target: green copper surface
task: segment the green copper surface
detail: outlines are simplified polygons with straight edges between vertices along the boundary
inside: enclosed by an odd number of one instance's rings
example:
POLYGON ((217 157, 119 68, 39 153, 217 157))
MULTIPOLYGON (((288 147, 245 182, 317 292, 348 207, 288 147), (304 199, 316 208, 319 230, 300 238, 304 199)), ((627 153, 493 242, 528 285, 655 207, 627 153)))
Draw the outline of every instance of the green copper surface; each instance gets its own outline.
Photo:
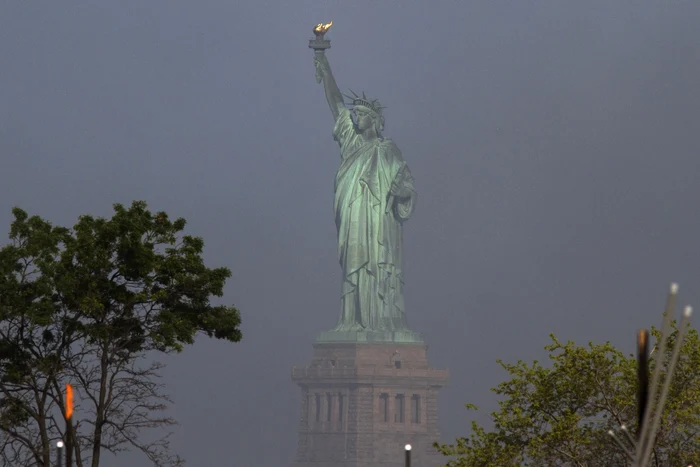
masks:
POLYGON ((403 225, 413 213, 416 205, 416 194, 413 177, 396 144, 382 135, 384 120, 381 106, 378 101, 354 94, 348 109, 336 83, 324 51, 315 51, 314 58, 317 80, 323 83, 326 97, 335 122, 333 136, 339 147, 340 155, 339 167, 335 179, 334 211, 338 237, 338 259, 342 270, 341 309, 337 326, 317 337, 319 342, 384 342, 409 343, 422 342, 422 336, 409 330, 406 319, 403 290, 403 225))

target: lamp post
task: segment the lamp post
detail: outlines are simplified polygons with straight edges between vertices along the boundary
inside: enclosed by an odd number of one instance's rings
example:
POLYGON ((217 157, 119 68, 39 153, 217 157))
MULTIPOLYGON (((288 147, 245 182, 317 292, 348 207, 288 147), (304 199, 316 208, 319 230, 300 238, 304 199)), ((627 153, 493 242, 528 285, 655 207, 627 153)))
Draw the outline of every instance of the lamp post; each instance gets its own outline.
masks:
POLYGON ((58 467, 62 467, 63 455, 63 450, 64 444, 62 440, 59 440, 56 444, 57 451, 56 458, 56 466, 58 467))
POLYGON ((405 447, 405 467, 410 467, 411 465, 411 451, 412 447, 410 444, 406 444, 405 447))
POLYGON ((643 425, 648 402, 649 382, 649 330, 643 329, 638 332, 637 341, 638 377, 638 421, 637 438, 640 439, 643 431, 643 425))
POLYGON ((617 437, 613 429, 607 432, 619 446, 634 467, 648 467, 651 463, 651 455, 654 446, 673 377, 680 355, 685 335, 690 326, 690 318, 692 314, 692 309, 689 305, 684 308, 674 341, 670 341, 670 337, 674 332, 672 324, 678 288, 677 284, 673 283, 670 288, 665 309, 663 315, 661 333, 653 352, 657 354, 657 362, 649 385, 649 354, 648 349, 649 331, 641 330, 638 334, 637 344, 638 370, 638 431, 636 440, 629 432, 626 425, 621 425, 620 430, 625 434, 625 438, 621 439, 617 437), (666 346, 674 343, 669 360, 666 362, 666 346), (662 371, 666 373, 662 381, 662 371), (622 440, 628 441, 627 446, 622 440), (652 406, 651 401, 657 402, 652 406))
POLYGON ((72 433, 72 426, 71 419, 73 412, 74 405, 73 402, 73 389, 71 385, 67 383, 66 388, 65 411, 65 417, 66 425, 65 429, 66 451, 65 455, 66 459, 66 467, 72 467, 72 454, 74 443, 72 433))

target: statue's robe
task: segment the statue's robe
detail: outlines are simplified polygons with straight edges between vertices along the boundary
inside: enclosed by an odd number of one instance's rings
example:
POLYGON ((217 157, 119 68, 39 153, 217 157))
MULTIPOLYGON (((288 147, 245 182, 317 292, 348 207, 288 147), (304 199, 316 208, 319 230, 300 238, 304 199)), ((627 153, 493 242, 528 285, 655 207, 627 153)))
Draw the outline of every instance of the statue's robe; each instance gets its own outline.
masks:
POLYGON ((335 181, 335 219, 338 235, 338 256, 343 273, 342 292, 342 311, 336 331, 364 330, 391 331, 407 329, 404 312, 403 281, 402 222, 410 217, 415 207, 416 197, 413 178, 397 146, 388 138, 367 142, 357 132, 348 110, 342 109, 336 121, 333 136, 340 146, 341 162, 335 181), (410 195, 402 197, 390 195, 392 183, 405 188, 410 195))

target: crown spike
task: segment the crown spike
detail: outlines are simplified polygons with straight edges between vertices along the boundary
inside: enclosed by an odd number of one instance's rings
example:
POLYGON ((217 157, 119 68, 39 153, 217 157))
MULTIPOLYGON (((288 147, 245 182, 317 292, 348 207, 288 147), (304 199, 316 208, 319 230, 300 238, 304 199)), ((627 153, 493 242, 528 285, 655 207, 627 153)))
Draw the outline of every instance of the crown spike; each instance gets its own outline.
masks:
POLYGON ((348 100, 347 105, 356 106, 363 106, 368 108, 381 117, 382 115, 382 110, 387 107, 381 105, 378 99, 372 99, 367 97, 365 92, 363 91, 361 96, 359 95, 351 89, 348 90, 354 95, 352 96, 347 94, 341 93, 348 100))

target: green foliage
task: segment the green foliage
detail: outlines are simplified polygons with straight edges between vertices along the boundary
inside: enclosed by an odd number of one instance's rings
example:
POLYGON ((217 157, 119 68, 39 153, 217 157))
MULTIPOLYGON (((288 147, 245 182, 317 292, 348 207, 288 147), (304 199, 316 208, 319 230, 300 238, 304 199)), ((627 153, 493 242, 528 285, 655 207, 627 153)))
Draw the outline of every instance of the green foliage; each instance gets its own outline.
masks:
MULTIPOLYGON (((514 364, 498 362, 511 378, 491 390, 500 397, 499 410, 490 415, 494 426, 490 430, 473 421, 470 437, 458 438, 454 444, 434 444, 441 453, 452 458, 447 465, 451 467, 522 466, 565 466, 594 467, 625 466, 630 464, 607 432, 625 425, 635 434, 637 413, 636 402, 636 357, 624 354, 610 344, 578 346, 572 342, 562 343, 551 334, 552 342, 545 347, 549 354, 550 364, 546 367, 535 361, 531 364, 520 361, 514 364)), ((652 465, 677 466, 700 462, 700 343, 697 331, 690 329, 683 346, 655 446, 652 465)), ((665 358, 670 356, 677 330, 671 338, 665 358)), ((660 332, 653 328, 651 334, 658 344, 660 332)), ((653 371, 657 355, 652 351, 651 367, 653 371)), ((468 410, 477 408, 468 404, 468 410)))
POLYGON ((145 202, 134 202, 129 209, 116 203, 111 220, 82 215, 72 229, 54 226, 15 207, 9 244, 0 249, 0 442, 0 461, 7 465, 48 466, 51 442, 63 436, 63 388, 67 382, 74 386, 80 406, 73 424, 78 444, 74 458, 76 465, 98 467, 102 449, 115 453, 133 446, 142 452, 156 465, 175 465, 181 461, 169 452, 167 437, 156 441, 141 441, 141 430, 172 425, 175 420, 154 415, 168 406, 157 379, 162 365, 146 358, 156 353, 180 352, 200 334, 233 342, 241 341, 240 316, 236 308, 210 304, 211 297, 222 297, 224 285, 231 274, 227 268, 207 268, 202 260, 203 239, 181 234, 185 226, 185 219, 170 220, 165 212, 149 213, 145 202))

